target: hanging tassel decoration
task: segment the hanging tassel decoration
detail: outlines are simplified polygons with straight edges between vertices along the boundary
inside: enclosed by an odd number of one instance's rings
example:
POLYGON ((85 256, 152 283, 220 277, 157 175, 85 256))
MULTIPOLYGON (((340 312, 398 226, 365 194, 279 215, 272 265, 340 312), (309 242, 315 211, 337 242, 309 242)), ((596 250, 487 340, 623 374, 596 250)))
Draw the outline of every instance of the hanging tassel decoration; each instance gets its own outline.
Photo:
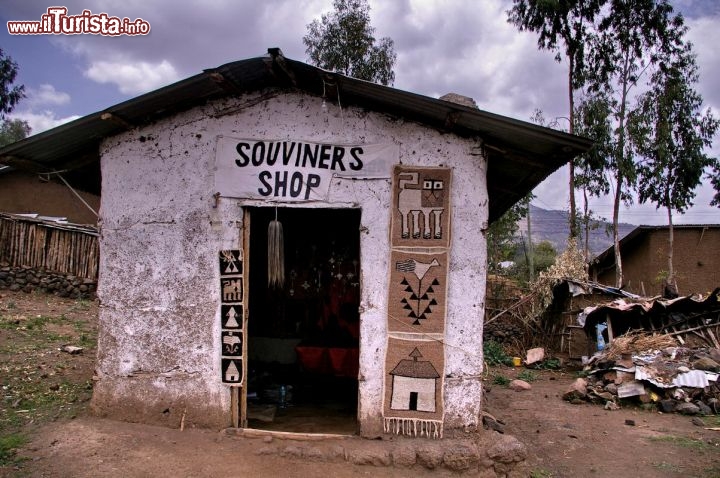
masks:
POLYGON ((275 208, 275 220, 271 221, 268 226, 268 288, 283 288, 285 280, 284 263, 284 244, 282 224, 277 220, 277 208, 275 208))

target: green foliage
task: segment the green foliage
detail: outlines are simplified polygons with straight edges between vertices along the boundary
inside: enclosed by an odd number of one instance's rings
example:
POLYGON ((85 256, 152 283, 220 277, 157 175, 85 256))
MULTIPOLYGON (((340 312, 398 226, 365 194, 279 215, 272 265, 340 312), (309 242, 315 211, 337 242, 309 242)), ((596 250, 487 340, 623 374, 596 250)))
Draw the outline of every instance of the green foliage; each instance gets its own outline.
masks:
MULTIPOLYGON (((533 245, 532 251, 534 268, 536 274, 546 270, 554 264, 557 256, 557 252, 551 242, 547 241, 542 241, 533 245)), ((529 272, 528 247, 523 245, 521 250, 519 250, 515 257, 515 266, 510 270, 510 275, 521 283, 525 284, 531 279, 529 272)))
POLYGON ((607 195, 610 191, 610 183, 605 172, 610 166, 610 160, 613 153, 613 130, 611 120, 613 108, 613 102, 608 96, 602 93, 584 97, 576 108, 574 114, 574 132, 579 135, 584 136, 594 141, 592 148, 576 158, 575 175, 576 187, 593 196, 607 195))
MULTIPOLYGON (((673 211, 682 213, 692 205, 705 170, 720 167, 719 159, 705 154, 704 149, 712 147, 712 141, 720 123, 709 110, 701 114, 702 97, 693 87, 699 78, 695 55, 690 44, 682 41, 688 29, 680 23, 673 28, 677 40, 658 54, 658 67, 651 78, 648 91, 640 96, 637 107, 630 113, 628 120, 628 133, 638 157, 637 168, 638 179, 637 192, 640 203, 650 202, 667 210, 669 229, 668 271, 667 280, 671 284, 675 279, 673 260, 673 211)), ((720 187, 716 187, 716 197, 720 197, 720 187)))
POLYGON ((684 448, 699 450, 709 450, 715 448, 707 442, 698 439, 669 435, 666 436, 654 437, 650 437, 649 440, 655 442, 660 442, 669 443, 684 448))
POLYGON ((0 125, 0 147, 2 147, 25 138, 30 134, 31 129, 26 121, 17 119, 12 120, 4 119, 0 125))
POLYGON ((88 310, 90 307, 90 302, 86 299, 80 299, 76 301, 74 306, 73 306, 72 310, 88 310))
POLYGON ((492 383, 496 385, 500 385, 505 386, 509 384, 511 380, 508 378, 502 375, 496 375, 493 377, 493 381, 492 383))
POLYGON ((538 374, 532 370, 527 369, 523 369, 525 370, 520 371, 517 376, 517 379, 522 380, 526 382, 532 382, 538 379, 538 374))
MULTIPOLYGON (((703 148, 709 148, 718 124, 710 113, 698 114, 701 99, 692 88, 698 74, 691 45, 684 40, 687 32, 682 15, 675 14, 668 0, 587 0, 549 1, 514 0, 507 19, 520 29, 538 33, 538 48, 557 52, 556 59, 567 58, 569 66, 571 132, 592 138, 596 146, 576 159, 573 174, 576 186, 582 190, 585 198, 585 222, 586 236, 591 224, 587 196, 614 194, 613 221, 613 239, 617 245, 620 203, 632 203, 636 191, 640 202, 650 201, 660 206, 682 211, 690 204, 704 172, 717 192, 711 204, 720 206, 720 162, 703 154, 703 148), (647 91, 636 105, 632 103, 633 91, 645 78, 649 79, 647 91), (582 93, 579 107, 574 107, 574 91, 582 93)), ((617 286, 622 284, 622 265, 618 250, 616 256, 617 286)), ((574 201, 571 197, 571 222, 575 223, 574 201)))
POLYGON ((501 270, 500 263, 507 261, 514 260, 518 250, 518 245, 516 241, 516 234, 518 230, 518 222, 527 216, 529 204, 534 196, 530 193, 508 210, 498 219, 489 226, 486 234, 488 254, 488 267, 490 273, 506 275, 506 271, 501 270))
MULTIPOLYGON (((574 92, 585 84, 587 73, 586 65, 588 54, 585 46, 591 44, 592 30, 589 28, 599 14, 606 0, 574 0, 556 1, 514 0, 512 9, 507 12, 509 22, 513 24, 520 30, 532 31, 538 33, 538 48, 556 52, 555 60, 559 62, 564 57, 568 63, 568 89, 570 133, 574 133, 574 92)), ((576 159, 570 162, 571 172, 569 180, 570 198, 569 225, 571 238, 576 238, 578 234, 578 227, 575 197, 575 179, 574 174, 576 159)))
POLYGON ((557 252, 550 241, 543 241, 538 243, 533 247, 533 251, 535 258, 535 270, 539 272, 547 269, 554 264, 557 257, 557 252))
POLYGON ((501 344, 492 340, 488 340, 483 343, 484 360, 489 365, 512 365, 512 358, 506 354, 501 344))
POLYGON ((512 9, 508 11, 508 21, 520 29, 538 33, 538 48, 557 52, 555 59, 559 62, 564 54, 571 66, 570 72, 573 89, 581 87, 585 76, 585 47, 587 43, 588 31, 587 27, 599 12, 605 0, 577 0, 555 1, 514 0, 512 9))
POLYGON ((615 126, 612 137, 612 152, 609 170, 614 176, 614 194, 613 235, 616 259, 616 287, 623 284, 622 265, 618 244, 619 202, 631 203, 633 199, 632 193, 637 184, 637 165, 635 161, 633 143, 638 140, 628 134, 628 119, 632 116, 631 93, 643 76, 650 76, 660 66, 658 60, 662 53, 681 41, 684 32, 682 15, 673 15, 672 6, 665 0, 628 0, 621 2, 611 2, 598 24, 597 33, 594 39, 588 73, 589 91, 594 94, 601 94, 609 98, 612 109, 612 119, 615 126))
POLYGON ((23 323, 24 327, 29 330, 36 329, 41 329, 49 322, 53 321, 53 317, 39 315, 29 319, 23 323))
POLYGON ((315 20, 307 26, 308 32, 303 38, 310 61, 315 65, 326 70, 337 71, 349 76, 386 85, 392 85, 394 81, 393 69, 397 56, 394 50, 394 41, 388 37, 384 37, 377 41, 374 36, 375 29, 370 25, 369 6, 367 0, 333 0, 334 11, 329 14, 323 14, 320 21, 315 20))
POLYGON ((720 427, 720 416, 718 415, 715 415, 711 416, 703 417, 702 419, 706 424, 706 426, 711 427, 720 427))
POLYGON ((13 86, 17 75, 18 68, 17 63, 14 62, 10 56, 6 56, 0 47, 0 120, 5 120, 6 114, 10 113, 18 102, 25 96, 23 85, 17 85, 13 86))
POLYGON ((0 466, 12 465, 18 461, 16 454, 16 449, 27 443, 27 439, 23 436, 18 434, 10 434, 5 436, 0 436, 0 466))
POLYGON ((552 478, 553 474, 549 471, 541 468, 542 469, 535 469, 530 472, 530 478, 552 478))
MULTIPOLYGON (((704 171, 711 167, 720 167, 719 160, 704 153, 704 148, 709 148, 720 123, 709 110, 701 114, 702 98, 693 87, 699 78, 695 55, 692 51, 690 44, 681 44, 662 54, 660 66, 654 74, 650 83, 651 88, 640 97, 639 104, 629 117, 628 130, 640 160, 638 164, 638 196, 641 203, 649 201, 670 211, 684 212, 691 204, 704 171)), ((687 29, 684 25, 677 34, 683 36, 687 29)))
POLYGON ((670 463, 665 462, 662 462, 658 463, 654 463, 653 466, 659 470, 663 471, 664 472, 677 473, 681 473, 682 469, 678 466, 670 463))
POLYGON ((548 358, 544 360, 533 365, 534 368, 544 370, 556 370, 561 368, 561 363, 559 359, 555 358, 548 358))

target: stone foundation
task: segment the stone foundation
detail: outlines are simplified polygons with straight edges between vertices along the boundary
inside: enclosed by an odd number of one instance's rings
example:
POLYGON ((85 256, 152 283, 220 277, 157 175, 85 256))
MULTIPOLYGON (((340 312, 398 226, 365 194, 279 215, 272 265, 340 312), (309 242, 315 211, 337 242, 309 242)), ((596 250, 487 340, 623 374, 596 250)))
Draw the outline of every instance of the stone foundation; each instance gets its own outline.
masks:
POLYGON ((6 263, 0 263, 0 290, 8 289, 12 291, 22 291, 29 293, 36 291, 75 299, 94 299, 98 281, 70 275, 22 266, 11 266, 6 263))
POLYGON ((343 462, 372 467, 393 467, 407 469, 449 470, 458 474, 487 477, 487 478, 525 476, 522 472, 522 466, 527 457, 527 447, 511 435, 488 432, 470 433, 466 436, 437 440, 396 437, 380 440, 371 440, 355 437, 319 440, 315 437, 267 432, 256 430, 226 429, 226 435, 240 439, 262 439, 267 445, 257 450, 257 455, 274 455, 316 462, 343 462))

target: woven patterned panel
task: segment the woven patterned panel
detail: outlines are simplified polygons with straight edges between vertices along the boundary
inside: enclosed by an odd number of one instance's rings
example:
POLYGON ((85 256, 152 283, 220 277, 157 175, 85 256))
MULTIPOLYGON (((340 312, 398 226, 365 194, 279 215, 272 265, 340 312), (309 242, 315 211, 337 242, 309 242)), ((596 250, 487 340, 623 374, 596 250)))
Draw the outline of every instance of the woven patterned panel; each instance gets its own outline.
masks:
POLYGON ((388 300, 388 340, 386 353, 383 416, 385 433, 434 438, 442 438, 444 418, 443 396, 444 358, 444 342, 450 235, 450 202, 451 168, 425 168, 398 165, 394 168, 391 216, 391 255, 388 300))
POLYGON ((386 378, 383 407, 385 432, 405 435, 438 438, 442 437, 444 411, 442 393, 443 388, 444 348, 441 342, 433 340, 406 340, 389 337, 386 359, 386 378))
POLYGON ((419 333, 444 333, 445 327, 446 294, 447 276, 447 252, 409 252, 394 250, 391 253, 391 263, 388 311, 388 331, 393 332, 419 333))
POLYGON ((394 168, 393 181, 393 197, 391 227, 391 242, 394 247, 437 247, 448 248, 450 243, 450 203, 451 169, 445 168, 421 168, 398 165, 394 168))

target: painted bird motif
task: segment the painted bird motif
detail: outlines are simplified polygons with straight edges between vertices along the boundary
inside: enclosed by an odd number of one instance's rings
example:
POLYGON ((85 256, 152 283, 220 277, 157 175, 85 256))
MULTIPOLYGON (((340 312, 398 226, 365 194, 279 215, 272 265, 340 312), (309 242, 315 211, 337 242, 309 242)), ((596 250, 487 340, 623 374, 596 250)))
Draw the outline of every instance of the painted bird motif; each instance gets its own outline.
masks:
POLYGON ((423 263, 418 261, 414 259, 408 259, 396 263, 396 270, 403 272, 411 272, 419 279, 417 280, 422 280, 426 274, 428 270, 432 267, 440 265, 437 259, 433 259, 430 263, 423 263))

